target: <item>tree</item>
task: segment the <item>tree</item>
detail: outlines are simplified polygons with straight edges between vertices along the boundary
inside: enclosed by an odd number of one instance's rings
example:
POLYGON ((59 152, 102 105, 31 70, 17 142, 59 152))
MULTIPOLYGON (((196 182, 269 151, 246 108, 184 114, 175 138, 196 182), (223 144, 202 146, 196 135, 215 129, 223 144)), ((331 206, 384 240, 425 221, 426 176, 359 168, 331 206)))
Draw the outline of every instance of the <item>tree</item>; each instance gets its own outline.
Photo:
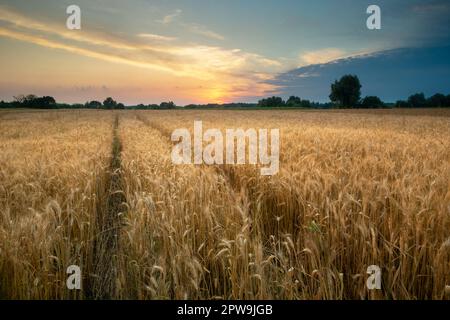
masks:
POLYGON ((23 104, 26 100, 26 96, 22 94, 21 94, 17 96, 12 97, 14 98, 13 103, 18 104, 23 104))
POLYGON ((17 107, 31 108, 46 109, 50 109, 55 108, 57 107, 55 99, 53 97, 49 96, 38 97, 38 96, 31 94, 27 95, 22 95, 16 96, 15 95, 13 104, 17 107))
POLYGON ((125 109, 125 107, 123 103, 118 103, 116 107, 116 109, 121 109, 121 110, 125 109))
POLYGON ((367 96, 362 100, 361 105, 364 108, 380 108, 384 107, 384 104, 379 97, 375 96, 367 96))
POLYGON ((117 106, 117 102, 110 97, 109 97, 104 100, 103 105, 106 109, 113 109, 117 106))
POLYGON ((277 97, 273 96, 266 99, 263 99, 258 102, 258 106, 261 107, 281 107, 285 105, 285 103, 281 97, 277 97))
POLYGON ((445 107, 446 105, 447 99, 445 95, 438 93, 434 95, 427 99, 427 103, 426 103, 428 107, 445 107))
POLYGON ((53 97, 49 96, 45 96, 41 98, 39 98, 38 97, 37 102, 40 106, 40 108, 55 108, 56 106, 56 101, 53 97))
POLYGON ((360 99, 361 91, 361 85, 359 79, 356 75, 345 75, 338 81, 336 80, 331 86, 331 93, 329 97, 331 101, 344 107, 353 107, 357 105, 360 99))
POLYGON ((305 108, 311 108, 312 105, 310 101, 308 100, 302 100, 300 106, 300 107, 305 108))
POLYGON ((310 108, 311 106, 311 102, 308 100, 303 100, 300 98, 296 96, 292 96, 286 101, 285 105, 289 107, 306 108, 310 108))
POLYGON ((286 106, 293 107, 297 107, 301 106, 302 101, 301 98, 300 98, 296 96, 291 96, 286 102, 286 106))
POLYGON ((427 102, 425 97, 423 93, 416 93, 418 94, 411 95, 408 99, 408 103, 410 106, 411 107, 416 108, 420 108, 425 107, 427 102))
POLYGON ((85 107, 88 108, 94 109, 98 109, 102 107, 102 103, 98 101, 92 100, 94 101, 86 102, 85 107))
POLYGON ((446 96, 445 106, 448 107, 450 107, 450 94, 446 96))
POLYGON ((161 109, 175 109, 176 106, 175 105, 172 101, 168 102, 162 102, 159 107, 161 109))

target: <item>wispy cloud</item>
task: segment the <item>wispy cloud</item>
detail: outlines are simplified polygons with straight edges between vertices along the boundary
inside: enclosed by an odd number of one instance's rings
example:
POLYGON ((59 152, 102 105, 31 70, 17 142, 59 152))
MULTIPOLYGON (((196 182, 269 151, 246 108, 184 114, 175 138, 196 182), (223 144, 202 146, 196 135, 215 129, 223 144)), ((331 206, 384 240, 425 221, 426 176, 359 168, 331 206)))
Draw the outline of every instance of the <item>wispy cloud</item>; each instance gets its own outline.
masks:
POLYGON ((337 48, 326 48, 312 51, 311 51, 300 54, 300 65, 307 65, 325 63, 341 58, 345 57, 346 53, 344 50, 337 48))
POLYGON ((178 9, 173 13, 169 14, 165 16, 164 16, 162 20, 157 20, 157 22, 164 24, 169 24, 173 22, 176 18, 182 14, 182 10, 178 9))
POLYGON ((175 37, 171 37, 159 35, 147 33, 141 33, 137 35, 137 36, 141 38, 144 38, 157 41, 173 41, 178 39, 175 37))
MULTIPOLYGON (((93 29, 78 31, 70 31, 59 25, 35 20, 22 14, 0 6, 0 20, 4 22, 0 28, 0 37, 5 37, 34 44, 43 47, 61 50, 75 54, 114 63, 118 63, 135 67, 161 71, 180 77, 194 78, 215 83, 214 88, 208 89, 210 93, 204 93, 215 99, 231 98, 237 95, 242 96, 260 94, 272 90, 274 86, 262 82, 283 69, 283 64, 276 60, 270 59, 260 55, 236 49, 228 49, 216 46, 193 44, 174 44, 175 37, 165 36, 147 33, 141 33, 137 35, 123 35, 119 37, 107 32, 93 29), (144 39, 153 40, 149 42, 144 39), (248 92, 242 89, 247 88, 248 92)), ((196 24, 190 31, 194 32, 216 39, 223 39, 223 37, 196 24)))
MULTIPOLYGON (((187 30, 192 33, 200 35, 211 39, 220 40, 224 40, 225 38, 224 36, 218 33, 208 29, 206 26, 196 23, 187 23, 180 21, 178 21, 177 25, 187 30)), ((177 9, 175 12, 164 16, 162 20, 157 20, 157 22, 167 25, 171 24, 175 21, 177 17, 181 16, 183 10, 177 9)))
POLYGON ((208 28, 202 25, 196 24, 181 24, 185 27, 191 32, 205 37, 217 40, 224 40, 225 38, 224 36, 208 29, 208 28))

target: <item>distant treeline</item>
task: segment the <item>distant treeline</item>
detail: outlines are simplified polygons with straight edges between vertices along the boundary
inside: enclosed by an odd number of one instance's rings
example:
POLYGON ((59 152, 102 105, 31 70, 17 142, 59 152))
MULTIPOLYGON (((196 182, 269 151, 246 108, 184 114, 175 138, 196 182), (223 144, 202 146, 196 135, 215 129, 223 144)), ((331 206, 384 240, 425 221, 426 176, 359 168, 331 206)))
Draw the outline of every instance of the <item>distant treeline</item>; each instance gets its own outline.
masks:
POLYGON ((0 108, 22 108, 45 109, 105 109, 109 110, 132 109, 175 109, 176 105, 172 102, 163 102, 158 105, 154 104, 146 106, 142 104, 137 106, 125 107, 124 103, 119 103, 110 97, 106 98, 103 102, 93 100, 85 103, 86 104, 75 104, 57 103, 55 99, 49 96, 39 97, 30 93, 29 95, 22 95, 16 96, 12 102, 8 102, 0 101, 0 108))
POLYGON ((340 79, 331 84, 331 92, 329 96, 331 102, 325 103, 312 102, 296 96, 289 97, 286 101, 279 97, 274 96, 262 99, 256 103, 238 103, 216 104, 190 104, 183 107, 175 105, 172 101, 146 105, 142 104, 131 106, 126 106, 109 97, 102 102, 98 101, 90 101, 83 104, 69 104, 57 103, 53 97, 47 96, 39 97, 35 95, 19 95, 11 102, 0 101, 0 108, 25 108, 48 109, 80 109, 84 108, 91 109, 126 109, 137 110, 160 109, 172 109, 181 108, 190 109, 233 108, 237 109, 254 108, 314 108, 316 109, 337 108, 423 108, 450 107, 450 94, 445 95, 440 93, 437 93, 427 98, 423 93, 417 93, 412 95, 405 100, 400 100, 394 103, 386 103, 376 96, 367 96, 361 99, 361 84, 357 75, 345 75, 340 79))
POLYGON ((390 108, 394 107, 401 108, 413 108, 436 107, 450 107, 450 95, 446 96, 440 93, 437 93, 427 99, 423 93, 417 93, 412 95, 406 100, 400 100, 394 103, 386 103, 376 96, 367 96, 361 99, 361 84, 358 77, 355 75, 345 75, 340 79, 331 84, 331 91, 329 98, 335 107, 352 108, 390 108))

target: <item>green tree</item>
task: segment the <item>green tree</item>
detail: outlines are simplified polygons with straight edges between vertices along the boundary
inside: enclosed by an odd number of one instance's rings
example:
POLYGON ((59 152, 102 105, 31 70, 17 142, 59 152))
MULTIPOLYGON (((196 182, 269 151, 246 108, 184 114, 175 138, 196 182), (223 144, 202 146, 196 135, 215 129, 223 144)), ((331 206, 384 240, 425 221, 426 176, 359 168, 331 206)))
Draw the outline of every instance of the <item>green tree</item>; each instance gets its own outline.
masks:
POLYGON ((171 102, 162 102, 159 107, 161 109, 175 109, 176 106, 175 106, 174 102, 170 101, 171 102))
POLYGON ((379 97, 375 96, 367 96, 362 100, 361 105, 364 108, 380 108, 384 107, 384 104, 379 97))
POLYGON ((101 108, 102 107, 102 103, 98 101, 92 100, 94 101, 87 102, 85 105, 86 108, 97 109, 101 108))
POLYGON ((430 107, 445 107, 446 105, 446 101, 447 99, 445 95, 438 93, 432 96, 427 99, 427 106, 430 107))
POLYGON ((103 105, 106 109, 115 109, 116 105, 117 107, 117 102, 110 97, 109 97, 104 100, 103 105))
POLYGON ((297 107, 301 106, 302 101, 301 98, 300 98, 296 96, 291 96, 286 102, 286 106, 293 107, 297 107))
POLYGON ((427 101, 424 94, 422 93, 416 93, 418 94, 411 95, 408 99, 408 103, 411 107, 416 108, 421 108, 426 106, 427 102, 427 101))
POLYGON ((359 102, 361 94, 361 85, 359 79, 356 75, 345 75, 338 81, 336 80, 331 86, 331 93, 329 97, 331 101, 340 106, 347 107, 355 107, 359 102))
POLYGON ((258 107, 281 107, 285 105, 285 103, 281 97, 277 97, 273 96, 265 99, 260 100, 258 103, 258 107))
POLYGON ((308 100, 302 100, 300 106, 300 107, 305 108, 311 108, 312 106, 311 102, 308 100))

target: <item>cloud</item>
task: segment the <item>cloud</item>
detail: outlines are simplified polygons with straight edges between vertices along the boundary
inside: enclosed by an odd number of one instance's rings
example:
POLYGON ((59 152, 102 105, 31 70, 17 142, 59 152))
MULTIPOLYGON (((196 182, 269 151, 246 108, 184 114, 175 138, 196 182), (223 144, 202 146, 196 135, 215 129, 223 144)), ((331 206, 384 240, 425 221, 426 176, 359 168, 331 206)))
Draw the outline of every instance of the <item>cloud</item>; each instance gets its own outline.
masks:
POLYGON ((164 24, 168 24, 172 23, 175 19, 176 18, 181 15, 182 11, 183 10, 177 9, 174 13, 167 15, 161 20, 157 20, 157 22, 164 24))
POLYGON ((343 50, 338 48, 326 48, 323 49, 312 51, 300 54, 300 59, 301 65, 308 65, 324 63, 344 57, 347 53, 343 50))
POLYGON ((144 38, 157 41, 173 41, 178 39, 175 37, 171 37, 159 35, 146 33, 141 33, 137 35, 137 36, 141 38, 144 38))
MULTIPOLYGON (((0 27, 0 37, 5 37, 34 44, 42 47, 61 50, 79 55, 113 63, 118 63, 134 67, 160 71, 179 77, 194 78, 204 82, 216 83, 215 87, 204 94, 215 99, 231 98, 237 94, 241 96, 259 94, 263 95, 265 91, 273 90, 275 86, 263 82, 283 70, 283 64, 278 61, 253 53, 237 49, 229 49, 217 46, 193 44, 175 44, 171 42, 176 38, 154 34, 142 33, 137 35, 128 35, 124 34, 119 37, 106 31, 100 31, 93 28, 79 31, 69 31, 59 24, 45 23, 0 6, 0 18, 3 22, 0 27), (234 92, 237 86, 241 89, 234 92), (244 92, 243 88, 247 88, 248 92, 244 92), (154 40, 149 43, 146 39, 154 40)), ((217 39, 224 38, 195 24, 191 31, 217 39)))
POLYGON ((225 37, 217 33, 206 28, 205 26, 197 24, 183 24, 183 26, 187 28, 190 32, 213 39, 218 40, 223 40, 226 38, 225 37))
MULTIPOLYGON (((208 29, 207 27, 200 24, 194 23, 189 23, 179 22, 178 25, 186 29, 190 32, 196 34, 209 38, 217 40, 225 40, 224 36, 221 35, 215 32, 208 29)), ((157 20, 158 23, 161 23, 167 25, 172 23, 175 19, 176 18, 180 16, 183 10, 177 9, 174 13, 167 15, 161 20, 157 20)))
POLYGON ((105 92, 109 91, 109 88, 105 85, 98 86, 92 85, 76 85, 72 87, 74 91, 83 92, 98 92, 100 91, 105 92))
POLYGON ((42 23, 5 7, 0 6, 0 20, 8 23, 19 29, 25 29, 31 31, 37 31, 55 35, 69 40, 73 40, 112 48, 130 50, 135 50, 135 48, 132 44, 117 38, 111 35, 103 34, 97 34, 93 32, 74 32, 65 28, 61 28, 61 24, 54 24, 50 22, 42 23))
POLYGON ((112 54, 104 53, 65 44, 35 36, 25 34, 4 28, 0 27, 0 36, 6 37, 35 44, 40 46, 54 49, 58 49, 77 54, 88 57, 99 59, 110 62, 127 64, 133 66, 159 70, 168 72, 172 71, 170 68, 160 65, 147 62, 142 62, 112 54))
POLYGON ((448 60, 450 53, 450 46, 441 47, 406 48, 386 50, 351 56, 321 64, 308 65, 282 73, 266 82, 277 86, 281 96, 297 95, 307 99, 318 101, 328 101, 328 95, 330 91, 330 84, 346 74, 357 74, 362 84, 362 96, 375 95, 388 102, 393 102, 399 99, 404 99, 415 92, 423 92, 428 96, 440 92, 446 94, 450 85, 450 64, 448 60))

